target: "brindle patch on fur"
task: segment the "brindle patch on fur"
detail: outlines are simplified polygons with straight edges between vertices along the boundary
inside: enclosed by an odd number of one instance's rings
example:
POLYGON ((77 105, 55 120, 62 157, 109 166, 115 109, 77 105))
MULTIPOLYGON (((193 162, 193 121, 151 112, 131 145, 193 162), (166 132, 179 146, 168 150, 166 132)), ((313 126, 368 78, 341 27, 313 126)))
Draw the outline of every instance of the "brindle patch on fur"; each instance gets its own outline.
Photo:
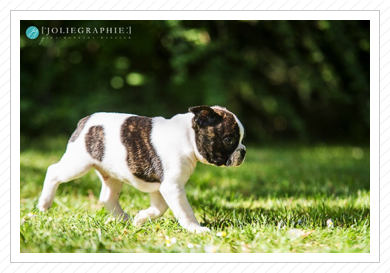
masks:
POLYGON ((86 123, 90 117, 91 116, 87 116, 87 117, 82 118, 78 123, 76 130, 75 130, 70 139, 69 142, 73 142, 78 138, 86 123))
POLYGON ((105 139, 104 130, 103 126, 93 126, 91 127, 90 127, 86 135, 85 136, 85 141, 87 150, 91 157, 99 161, 102 161, 104 157, 105 149, 104 143, 105 139))
POLYGON ((151 142, 152 118, 133 116, 126 119, 121 128, 121 140, 125 147, 127 152, 127 163, 132 174, 146 182, 161 182, 163 179, 163 170, 161 161, 156 152, 156 151, 151 142))
POLYGON ((214 112, 222 117, 217 123, 210 126, 199 126, 196 121, 196 117, 195 115, 192 121, 192 127, 195 131, 197 149, 204 158, 209 162, 218 166, 225 165, 233 152, 238 147, 240 136, 239 127, 233 114, 227 110, 225 110, 218 108, 212 108, 214 112), (231 137, 234 143, 230 146, 226 146, 222 140, 226 137, 231 137))

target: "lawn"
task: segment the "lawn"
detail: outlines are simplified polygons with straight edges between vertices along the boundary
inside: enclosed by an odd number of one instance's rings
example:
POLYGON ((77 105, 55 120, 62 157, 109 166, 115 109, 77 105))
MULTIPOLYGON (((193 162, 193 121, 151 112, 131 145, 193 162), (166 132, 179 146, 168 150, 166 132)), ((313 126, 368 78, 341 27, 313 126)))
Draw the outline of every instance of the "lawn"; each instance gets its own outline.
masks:
MULTIPOLYGON (((124 223, 112 220, 98 200, 100 189, 100 181, 93 171, 74 181, 60 185, 52 208, 46 213, 39 212, 36 208, 46 170, 49 165, 59 160, 63 153, 67 142, 66 137, 29 142, 23 141, 21 147, 21 159, 20 234, 21 252, 208 252, 325 252, 370 252, 370 171, 369 148, 343 145, 314 145, 308 146, 291 144, 263 147, 248 145, 247 158, 243 165, 237 168, 219 168, 199 163, 186 187, 188 199, 200 223, 212 229, 211 233, 201 234, 191 234, 180 227, 169 209, 162 218, 148 222, 140 228, 135 227, 129 222, 124 223)), ((123 209, 133 217, 140 210, 149 206, 149 196, 125 184, 120 199, 123 209)))

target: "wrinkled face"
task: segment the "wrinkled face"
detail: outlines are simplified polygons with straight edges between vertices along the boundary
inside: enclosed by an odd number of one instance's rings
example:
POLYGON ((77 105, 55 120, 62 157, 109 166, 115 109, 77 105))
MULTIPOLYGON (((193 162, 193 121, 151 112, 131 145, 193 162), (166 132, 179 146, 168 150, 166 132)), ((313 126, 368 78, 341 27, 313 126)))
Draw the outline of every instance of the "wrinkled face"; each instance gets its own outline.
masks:
POLYGON ((245 160, 246 149, 242 142, 244 135, 244 129, 242 125, 235 115, 224 108, 216 106, 212 107, 204 106, 197 106, 189 109, 194 115, 192 122, 192 126, 195 132, 195 139, 197 148, 202 157, 209 163, 218 166, 239 166, 245 160))

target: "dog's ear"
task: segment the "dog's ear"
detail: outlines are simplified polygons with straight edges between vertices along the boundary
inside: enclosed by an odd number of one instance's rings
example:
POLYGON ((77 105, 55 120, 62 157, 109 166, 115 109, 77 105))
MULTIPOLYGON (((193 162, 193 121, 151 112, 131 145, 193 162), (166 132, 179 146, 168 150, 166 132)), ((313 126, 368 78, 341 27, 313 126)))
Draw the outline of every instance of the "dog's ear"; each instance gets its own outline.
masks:
POLYGON ((212 108, 208 106, 203 105, 201 106, 197 106, 191 107, 189 108, 189 112, 193 113, 195 115, 194 119, 196 123, 197 124, 201 127, 205 127, 214 125, 218 123, 222 120, 222 116, 215 112, 212 108))

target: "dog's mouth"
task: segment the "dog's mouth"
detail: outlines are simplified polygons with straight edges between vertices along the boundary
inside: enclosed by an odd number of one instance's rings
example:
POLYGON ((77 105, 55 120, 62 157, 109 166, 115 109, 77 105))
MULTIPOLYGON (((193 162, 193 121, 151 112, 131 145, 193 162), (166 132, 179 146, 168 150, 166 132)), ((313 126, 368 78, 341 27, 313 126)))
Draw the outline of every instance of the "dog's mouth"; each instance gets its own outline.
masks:
POLYGON ((233 167, 241 165, 244 161, 245 160, 246 150, 244 149, 239 149, 238 151, 237 149, 227 161, 225 165, 225 166, 229 167, 233 167))

